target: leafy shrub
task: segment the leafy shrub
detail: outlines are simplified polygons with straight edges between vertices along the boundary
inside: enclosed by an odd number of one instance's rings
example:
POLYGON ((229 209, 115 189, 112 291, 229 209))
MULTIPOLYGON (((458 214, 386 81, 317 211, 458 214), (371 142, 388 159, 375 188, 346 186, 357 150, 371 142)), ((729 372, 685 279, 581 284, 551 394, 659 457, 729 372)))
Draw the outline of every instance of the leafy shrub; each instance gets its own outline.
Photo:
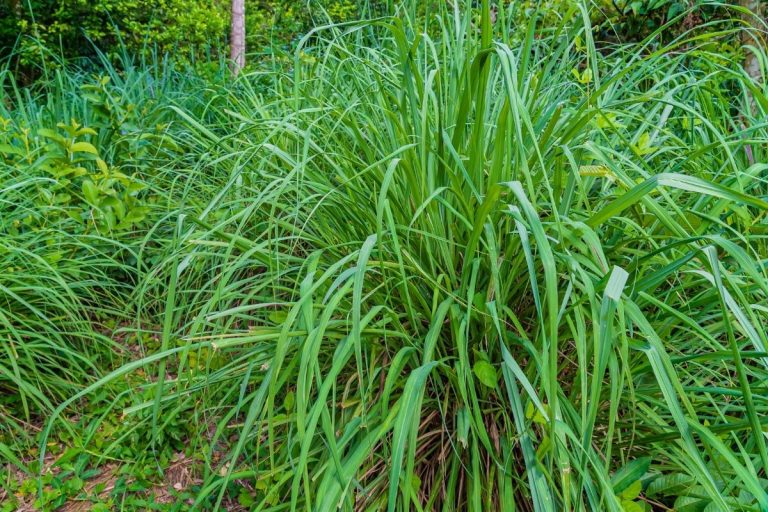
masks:
POLYGON ((317 22, 341 22, 357 19, 359 13, 355 0, 335 0, 319 2, 314 1, 306 2, 284 2, 280 0, 264 0, 253 4, 246 2, 246 9, 253 7, 250 11, 246 10, 246 26, 247 46, 258 52, 272 52, 276 50, 290 50, 301 36, 307 32, 317 22))
POLYGON ((145 240, 148 227, 163 213, 158 199, 165 191, 147 188, 147 178, 163 172, 161 164, 180 157, 168 133, 171 116, 167 104, 173 96, 205 103, 205 95, 184 94, 185 86, 213 83, 165 66, 136 70, 124 62, 119 72, 104 59, 99 77, 70 67, 54 73, 51 81, 40 80, 31 88, 20 88, 7 70, 0 70, 0 201, 3 211, 0 221, 0 336, 4 341, 0 353, 0 439, 19 417, 31 418, 50 409, 55 402, 92 381, 101 371, 96 362, 108 366, 124 352, 103 334, 110 330, 102 324, 124 318, 129 312, 125 305, 143 265, 155 262, 155 240, 145 240))
MULTIPOLYGON (((589 10, 592 24, 605 40, 627 42, 638 41, 646 37, 669 22, 672 23, 656 41, 668 41, 688 30, 694 29, 711 21, 722 21, 730 19, 734 14, 727 4, 711 0, 596 0, 584 4, 590 6, 589 10)), ((543 1, 525 0, 521 2, 513 2, 514 12, 519 24, 526 25, 534 13, 538 12, 543 26, 551 27, 558 23, 569 11, 577 7, 580 2, 576 0, 547 0, 543 1)))
POLYGON ((121 50, 130 55, 138 55, 148 50, 162 54, 173 51, 183 58, 210 47, 219 47, 226 36, 229 18, 225 4, 216 0, 108 0, 95 2, 84 0, 61 2, 57 0, 0 0, 0 5, 4 14, 0 14, 0 58, 9 56, 11 50, 18 41, 14 54, 23 70, 43 64, 40 59, 49 51, 66 58, 96 56, 96 47, 114 59, 121 50))
MULTIPOLYGON (((26 178, 40 177, 40 181, 32 198, 36 207, 22 220, 22 225, 34 230, 58 221, 63 216, 75 222, 69 232, 77 233, 93 231, 112 235, 125 231, 142 222, 147 215, 148 209, 140 195, 145 187, 139 178, 120 170, 145 156, 146 145, 162 149, 165 139, 161 131, 141 129, 133 124, 138 118, 139 113, 134 111, 136 105, 122 105, 107 86, 110 78, 106 77, 81 87, 82 97, 90 109, 91 126, 83 126, 73 116, 68 123, 60 122, 51 127, 43 126, 33 129, 22 126, 14 126, 11 119, 0 118, 0 158, 10 173, 26 178)), ((18 234, 20 226, 10 226, 11 234, 18 234)))
MULTIPOLYGON (((57 0, 0 0, 0 59, 13 55, 22 70, 34 77, 40 74, 35 68, 52 65, 59 56, 66 58, 80 57, 93 58, 98 48, 113 60, 122 53, 133 57, 151 52, 160 54, 173 53, 177 61, 202 59, 203 66, 208 58, 228 55, 225 44, 229 28, 229 2, 220 0, 110 0, 95 2, 80 0, 61 2, 57 0)), ((246 4, 246 30, 249 53, 261 54, 275 50, 290 50, 299 38, 318 23, 351 21, 384 9, 377 2, 352 0, 314 0, 291 2, 276 0, 248 0, 246 4)))

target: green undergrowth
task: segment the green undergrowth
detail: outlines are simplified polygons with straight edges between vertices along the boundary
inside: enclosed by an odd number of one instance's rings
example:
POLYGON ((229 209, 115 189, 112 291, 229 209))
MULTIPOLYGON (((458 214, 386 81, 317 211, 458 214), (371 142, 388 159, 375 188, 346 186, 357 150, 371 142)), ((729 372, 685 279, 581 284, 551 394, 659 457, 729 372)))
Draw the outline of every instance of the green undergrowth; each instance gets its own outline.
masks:
MULTIPOLYGON (((131 510, 165 474, 179 452, 192 460, 193 480, 175 495, 174 509, 361 510, 762 510, 768 508, 765 380, 767 373, 768 96, 731 57, 710 53, 714 43, 732 35, 732 24, 716 22, 661 46, 658 31, 634 46, 595 43, 586 8, 575 2, 558 25, 507 30, 512 22, 483 2, 477 18, 442 4, 424 26, 407 15, 317 28, 305 38, 287 69, 203 80, 169 66, 110 68, 100 77, 62 72, 39 90, 19 89, 3 74, 2 202, 0 407, 2 451, 11 468, 29 471, 25 492, 41 499, 57 489, 45 468, 51 456, 83 483, 92 469, 119 465, 137 488, 120 487, 109 507, 131 510)), ((48 502, 84 499, 76 482, 48 502)))

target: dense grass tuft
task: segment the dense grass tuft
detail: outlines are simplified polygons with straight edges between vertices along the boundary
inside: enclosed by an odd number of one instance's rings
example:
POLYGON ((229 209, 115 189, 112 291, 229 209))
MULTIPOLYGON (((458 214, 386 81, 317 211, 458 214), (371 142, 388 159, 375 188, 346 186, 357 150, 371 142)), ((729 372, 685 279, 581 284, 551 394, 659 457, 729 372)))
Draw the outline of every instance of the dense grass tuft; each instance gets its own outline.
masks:
MULTIPOLYGON (((664 510, 762 510, 768 508, 765 381, 767 369, 768 95, 733 62, 708 51, 710 43, 731 29, 714 24, 661 47, 656 33, 639 45, 595 48, 585 7, 577 5, 547 32, 508 30, 502 13, 494 26, 487 1, 477 17, 443 6, 427 26, 416 26, 406 10, 397 17, 319 28, 304 39, 289 72, 276 71, 203 84, 173 70, 115 73, 112 84, 141 111, 134 132, 97 136, 107 162, 143 185, 121 200, 144 215, 140 221, 108 223, 109 203, 87 204, 100 214, 27 230, 2 243, 2 332, 22 355, 0 358, 0 386, 18 390, 24 405, 47 416, 39 457, 79 403, 113 402, 122 410, 125 432, 147 442, 149 452, 123 452, 124 436, 100 447, 99 456, 135 462, 184 447, 202 462, 193 506, 217 507, 234 492, 256 510, 664 510), (139 344, 137 350, 88 371, 115 342, 106 333, 86 343, 106 317, 118 318, 116 333, 139 344), (40 252, 51 244, 66 254, 53 265, 40 252), (140 85, 151 79, 159 92, 147 100, 140 85)), ((2 207, 22 218, 28 188, 36 186, 33 162, 19 178, 6 161, 2 207)), ((87 420, 87 432, 97 432, 105 415, 87 420)), ((116 185, 114 197, 131 188, 128 182, 116 185)), ((22 107, 2 115, 21 120, 22 107)), ((90 107, 79 112, 89 127, 90 107)))

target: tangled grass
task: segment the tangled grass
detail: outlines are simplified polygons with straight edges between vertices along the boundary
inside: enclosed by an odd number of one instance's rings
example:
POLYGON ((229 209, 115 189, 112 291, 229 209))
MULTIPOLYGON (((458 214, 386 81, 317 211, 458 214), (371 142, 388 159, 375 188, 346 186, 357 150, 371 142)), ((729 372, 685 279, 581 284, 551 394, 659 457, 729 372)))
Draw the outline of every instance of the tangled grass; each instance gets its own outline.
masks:
MULTIPOLYGON (((402 16, 319 28, 305 38, 290 70, 256 73, 231 84, 186 82, 171 70, 115 75, 123 97, 154 76, 163 92, 134 104, 148 109, 135 131, 114 137, 140 139, 153 123, 169 123, 135 162, 131 149, 119 162, 143 186, 133 197, 147 204, 147 218, 118 234, 102 221, 66 217, 6 241, 2 267, 23 267, 23 274, 3 275, 3 335, 20 354, 0 359, 0 386, 16 390, 46 416, 38 457, 45 458, 46 442, 62 428, 86 448, 105 418, 97 415, 82 432, 64 420, 78 404, 119 403, 127 433, 100 448, 100 458, 114 457, 130 434, 141 431, 150 448, 126 457, 132 461, 154 457, 185 422, 183 442, 202 462, 192 507, 220 507, 236 482, 252 482, 241 501, 256 510, 666 510, 767 510, 765 417, 768 353, 766 349, 768 95, 732 61, 707 50, 725 32, 716 25, 661 46, 655 34, 639 45, 595 48, 585 7, 578 4, 542 36, 533 26, 515 39, 484 1, 480 20, 444 6, 426 27, 402 16), (122 322, 116 332, 156 335, 157 345, 140 345, 140 357, 114 360, 104 354, 117 342, 101 333, 93 345, 94 320, 112 316, 122 322), (50 269, 38 248, 73 243, 71 253, 50 269)), ((24 215, 24 189, 38 177, 3 181, 3 208, 24 215)), ((101 139, 98 147, 119 148, 120 142, 101 139)))

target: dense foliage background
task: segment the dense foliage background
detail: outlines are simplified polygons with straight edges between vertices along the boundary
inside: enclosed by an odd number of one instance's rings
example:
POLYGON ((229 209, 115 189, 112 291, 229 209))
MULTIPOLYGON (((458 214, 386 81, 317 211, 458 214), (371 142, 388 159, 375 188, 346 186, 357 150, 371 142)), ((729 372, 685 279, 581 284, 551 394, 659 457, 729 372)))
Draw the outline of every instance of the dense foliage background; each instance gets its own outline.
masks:
MULTIPOLYGON (((114 60, 122 53, 132 56, 173 54, 177 60, 202 62, 203 68, 211 69, 205 63, 218 60, 226 43, 230 19, 229 2, 222 0, 0 0, 0 59, 14 58, 17 73, 29 74, 31 79, 39 75, 41 66, 65 59, 81 58, 93 59, 99 50, 114 60)), ((288 2, 277 0, 247 0, 246 32, 249 51, 258 59, 292 49, 301 37, 314 26, 376 17, 393 12, 399 3, 392 0, 301 0, 288 2)), ((719 2, 707 0, 599 0, 593 3, 591 11, 592 22, 605 40, 630 41, 641 39, 671 20, 676 20, 665 31, 664 37, 672 38, 684 31, 716 19, 728 19, 732 13, 719 2)), ((506 3, 506 8, 519 25, 526 23, 535 13, 552 26, 566 13, 573 0, 520 0, 506 3)), ((421 16, 434 10, 442 2, 429 0, 414 7, 421 16)))
POLYGON ((387 1, 247 2, 249 66, 235 79, 227 64, 228 4, 215 2, 122 0, 82 1, 0 0, 0 511, 33 510, 486 511, 768 511, 768 109, 766 21, 737 5, 714 1, 387 1))
MULTIPOLYGON (((219 56, 225 55, 230 19, 230 4, 223 0, 0 0, 0 59, 12 56, 22 71, 38 76, 40 63, 76 58, 93 59, 99 50, 114 60, 123 53, 135 57, 143 55, 162 55, 172 52, 180 61, 217 61, 219 56)), ((315 25, 333 21, 340 22, 369 17, 371 12, 382 9, 383 5, 375 2, 358 2, 354 0, 319 0, 288 2, 277 0, 255 0, 246 2, 248 44, 254 53, 261 54, 288 50, 315 25)))

